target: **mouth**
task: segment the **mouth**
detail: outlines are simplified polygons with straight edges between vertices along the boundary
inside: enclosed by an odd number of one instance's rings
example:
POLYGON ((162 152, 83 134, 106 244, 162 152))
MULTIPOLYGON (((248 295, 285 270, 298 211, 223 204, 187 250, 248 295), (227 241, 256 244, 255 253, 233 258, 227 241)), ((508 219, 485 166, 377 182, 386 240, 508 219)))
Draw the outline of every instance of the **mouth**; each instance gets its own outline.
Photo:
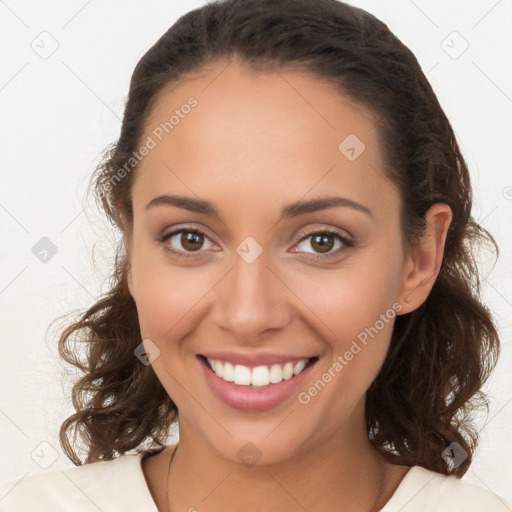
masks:
POLYGON ((281 364, 261 365, 254 367, 250 367, 239 364, 234 364, 216 359, 212 359, 203 355, 199 355, 203 362, 217 377, 222 378, 225 382, 230 382, 238 386, 243 386, 247 388, 260 389, 278 384, 284 380, 289 380, 295 377, 304 371, 318 360, 318 356, 313 357, 296 361, 290 361, 281 364))
POLYGON ((203 355, 196 355, 207 383, 214 395, 223 403, 233 408, 246 411, 263 411, 275 407, 297 393, 319 358, 318 356, 305 359, 299 359, 278 364, 253 366, 251 367, 210 358, 203 355))

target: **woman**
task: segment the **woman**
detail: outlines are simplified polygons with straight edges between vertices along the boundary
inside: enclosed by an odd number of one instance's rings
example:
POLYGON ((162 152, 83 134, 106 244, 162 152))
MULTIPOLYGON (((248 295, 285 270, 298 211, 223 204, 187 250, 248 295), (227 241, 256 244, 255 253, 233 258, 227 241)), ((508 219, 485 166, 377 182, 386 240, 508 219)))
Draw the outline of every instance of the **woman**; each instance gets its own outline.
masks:
POLYGON ((451 127, 415 57, 379 20, 362 10, 334 0, 229 0, 208 4, 181 17, 142 58, 133 73, 120 136, 93 178, 98 200, 122 235, 111 291, 64 331, 59 344, 61 356, 84 373, 72 391, 76 411, 61 427, 61 446, 77 467, 35 475, 3 488, 2 510, 43 510, 232 511, 330 511, 509 510, 504 501, 485 489, 460 480, 471 464, 478 437, 470 416, 483 397, 481 389, 499 355, 499 340, 491 314, 480 301, 473 247, 493 238, 472 218, 470 176, 451 127), (175 420, 179 427, 179 442, 169 446, 164 442, 175 420), (80 458, 71 434, 79 437, 86 459, 80 458))

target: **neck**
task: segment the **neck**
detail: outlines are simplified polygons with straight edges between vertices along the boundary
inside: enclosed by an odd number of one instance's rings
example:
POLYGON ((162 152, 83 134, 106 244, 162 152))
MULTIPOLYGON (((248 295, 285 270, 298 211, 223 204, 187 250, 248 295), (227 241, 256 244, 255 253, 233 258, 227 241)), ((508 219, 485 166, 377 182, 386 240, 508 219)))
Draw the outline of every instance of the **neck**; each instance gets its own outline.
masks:
POLYGON ((307 510, 311 512, 339 511, 364 512, 379 510, 389 499, 409 467, 391 465, 370 445, 365 431, 357 438, 352 431, 349 437, 340 431, 320 444, 316 443, 313 449, 298 450, 292 459, 272 465, 247 465, 224 458, 208 444, 181 418, 180 425, 180 441, 173 457, 169 475, 169 495, 172 512, 179 510, 190 510, 234 512, 242 508, 245 512, 295 510, 307 510))

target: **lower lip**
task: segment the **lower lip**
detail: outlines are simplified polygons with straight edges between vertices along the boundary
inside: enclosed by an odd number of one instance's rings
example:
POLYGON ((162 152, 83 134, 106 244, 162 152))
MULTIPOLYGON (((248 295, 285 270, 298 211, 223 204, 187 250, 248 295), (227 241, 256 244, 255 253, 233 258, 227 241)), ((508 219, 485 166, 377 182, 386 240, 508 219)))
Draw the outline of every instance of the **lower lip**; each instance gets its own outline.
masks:
POLYGON ((261 388, 252 388, 245 386, 238 386, 232 382, 228 382, 216 375, 211 369, 208 364, 202 357, 198 356, 198 360, 207 381, 211 389, 217 398, 225 404, 233 408, 245 411, 264 411, 277 406, 293 395, 297 394, 298 390, 311 370, 316 364, 317 360, 304 369, 301 373, 287 380, 261 388))

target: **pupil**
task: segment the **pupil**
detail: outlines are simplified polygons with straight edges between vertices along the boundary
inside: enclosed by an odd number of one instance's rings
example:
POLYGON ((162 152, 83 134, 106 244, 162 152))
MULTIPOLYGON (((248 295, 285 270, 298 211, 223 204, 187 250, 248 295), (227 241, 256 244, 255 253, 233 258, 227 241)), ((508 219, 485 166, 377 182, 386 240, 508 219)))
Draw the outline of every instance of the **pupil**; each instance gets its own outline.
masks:
MULTIPOLYGON (((200 238, 202 235, 195 233, 188 232, 184 232, 182 235, 182 243, 183 247, 184 247, 191 250, 196 250, 199 248, 197 243, 200 242, 200 238), (194 245, 195 242, 195 247, 194 245), (190 246, 188 245, 191 244, 190 246)), ((201 245, 200 243, 199 246, 201 245)))
POLYGON ((317 242, 317 240, 323 240, 323 242, 320 242, 320 252, 329 252, 329 250, 331 250, 333 246, 333 242, 332 241, 329 243, 325 243, 325 240, 328 240, 333 238, 332 236, 318 235, 317 235, 313 238, 314 242, 313 243, 317 242))

